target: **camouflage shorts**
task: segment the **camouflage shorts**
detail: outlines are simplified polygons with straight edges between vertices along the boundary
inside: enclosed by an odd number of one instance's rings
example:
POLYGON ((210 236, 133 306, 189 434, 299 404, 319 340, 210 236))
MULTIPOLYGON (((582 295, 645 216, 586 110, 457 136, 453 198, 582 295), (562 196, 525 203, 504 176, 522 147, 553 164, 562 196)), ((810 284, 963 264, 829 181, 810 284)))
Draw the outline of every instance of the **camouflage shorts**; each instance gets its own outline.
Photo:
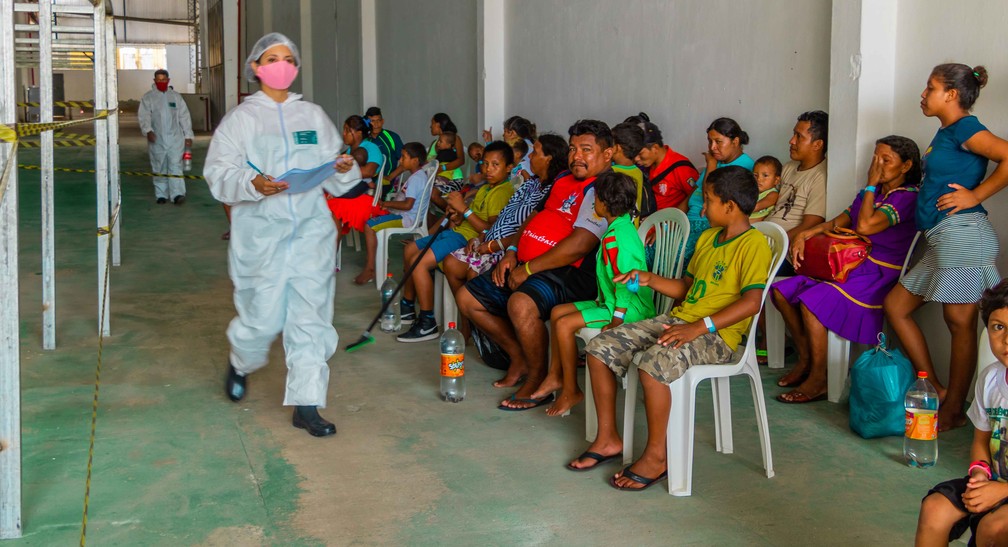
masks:
POLYGON ((733 352, 717 333, 706 333, 678 349, 657 345, 657 340, 664 333, 664 324, 686 324, 683 320, 665 315, 647 319, 631 323, 625 323, 613 329, 603 332, 591 340, 586 347, 587 353, 597 358, 621 377, 625 376, 635 356, 641 354, 638 368, 663 383, 670 384, 682 376, 689 367, 694 365, 727 363, 731 360, 733 352))

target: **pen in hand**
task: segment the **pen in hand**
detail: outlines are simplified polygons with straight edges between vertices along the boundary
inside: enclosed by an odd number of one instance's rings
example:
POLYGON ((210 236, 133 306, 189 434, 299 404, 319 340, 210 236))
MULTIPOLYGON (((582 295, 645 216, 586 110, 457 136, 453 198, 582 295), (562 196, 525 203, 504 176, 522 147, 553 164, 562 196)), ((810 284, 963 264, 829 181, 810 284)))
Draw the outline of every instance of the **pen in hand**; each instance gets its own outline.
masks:
POLYGON ((281 181, 274 181, 271 177, 266 174, 250 161, 246 161, 247 165, 254 169, 262 178, 266 182, 258 183, 257 185, 257 179, 253 179, 252 183, 256 190, 265 195, 274 195, 288 189, 288 184, 281 181))

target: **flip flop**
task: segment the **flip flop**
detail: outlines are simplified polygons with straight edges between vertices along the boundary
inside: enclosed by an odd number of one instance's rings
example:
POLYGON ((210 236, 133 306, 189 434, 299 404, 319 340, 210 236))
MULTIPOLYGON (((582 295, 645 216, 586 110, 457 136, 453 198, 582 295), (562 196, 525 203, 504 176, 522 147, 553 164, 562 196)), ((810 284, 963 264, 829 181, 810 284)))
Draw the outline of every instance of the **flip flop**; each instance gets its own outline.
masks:
POLYGON ((575 459, 578 460, 589 458, 597 461, 596 463, 587 467, 573 467, 570 462, 566 465, 567 469, 576 472, 585 472, 596 468, 608 461, 622 456, 622 452, 608 456, 604 456, 598 453, 590 451, 585 451, 575 459))
POLYGON ((631 466, 627 466, 621 473, 621 477, 626 477, 643 486, 639 488, 633 488, 622 486, 615 484, 619 477, 610 477, 609 482, 610 486, 618 490, 625 491, 641 491, 646 489, 655 483, 659 482, 667 477, 667 471, 663 471, 658 477, 652 478, 643 477, 629 470, 631 466))
POLYGON ((509 411, 522 411, 529 410, 553 402, 556 396, 552 393, 539 399, 527 398, 517 398, 513 395, 508 399, 511 401, 521 403, 531 404, 532 406, 517 408, 510 407, 503 404, 498 405, 498 410, 509 411))
POLYGON ((822 393, 814 397, 810 397, 806 394, 796 389, 779 395, 775 398, 780 402, 787 404, 803 404, 826 400, 827 398, 827 393, 822 393))

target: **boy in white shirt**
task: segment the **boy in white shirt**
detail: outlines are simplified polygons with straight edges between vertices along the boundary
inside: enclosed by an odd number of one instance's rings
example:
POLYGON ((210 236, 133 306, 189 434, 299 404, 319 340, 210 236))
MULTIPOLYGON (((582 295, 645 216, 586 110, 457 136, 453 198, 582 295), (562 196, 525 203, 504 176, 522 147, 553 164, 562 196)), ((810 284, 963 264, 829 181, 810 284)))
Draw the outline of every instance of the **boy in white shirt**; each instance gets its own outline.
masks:
POLYGON ((367 221, 364 232, 367 255, 364 265, 364 269, 354 280, 354 284, 361 285, 373 282, 376 270, 376 256, 377 240, 376 231, 387 228, 408 226, 412 225, 425 198, 422 194, 426 186, 426 174, 421 168, 426 160, 427 152, 423 145, 417 141, 404 144, 400 158, 400 167, 411 173, 403 186, 397 190, 393 200, 380 202, 378 206, 391 213, 374 217, 367 221))
POLYGON ((974 535, 970 545, 1004 545, 1008 536, 1008 442, 1005 435, 1008 430, 1008 311, 1008 280, 1004 280, 984 293, 980 303, 981 317, 987 326, 991 350, 998 360, 984 369, 977 378, 974 401, 967 414, 975 427, 971 453, 972 460, 966 476, 941 483, 932 488, 922 502, 916 536, 916 546, 945 545, 958 538, 969 528, 974 535))

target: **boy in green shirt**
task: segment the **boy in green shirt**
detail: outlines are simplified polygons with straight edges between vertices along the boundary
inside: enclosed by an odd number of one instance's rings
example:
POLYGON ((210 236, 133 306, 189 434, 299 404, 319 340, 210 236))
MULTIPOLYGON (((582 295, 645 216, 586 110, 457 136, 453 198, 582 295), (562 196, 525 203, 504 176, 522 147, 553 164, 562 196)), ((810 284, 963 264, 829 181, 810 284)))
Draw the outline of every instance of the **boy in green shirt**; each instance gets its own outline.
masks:
POLYGON ((527 402, 538 404, 545 403, 554 391, 560 390, 560 394, 546 413, 551 416, 563 415, 585 398, 577 382, 577 357, 576 332, 585 327, 608 330, 622 324, 653 317, 655 313, 652 289, 645 287, 633 292, 625 283, 616 283, 612 280, 623 273, 646 268, 643 244, 632 221, 636 197, 636 185, 629 176, 611 171, 605 171, 594 180, 595 196, 594 211, 597 216, 606 219, 608 227, 601 240, 596 261, 596 271, 598 294, 595 300, 561 304, 551 310, 551 362, 548 376, 527 402))

